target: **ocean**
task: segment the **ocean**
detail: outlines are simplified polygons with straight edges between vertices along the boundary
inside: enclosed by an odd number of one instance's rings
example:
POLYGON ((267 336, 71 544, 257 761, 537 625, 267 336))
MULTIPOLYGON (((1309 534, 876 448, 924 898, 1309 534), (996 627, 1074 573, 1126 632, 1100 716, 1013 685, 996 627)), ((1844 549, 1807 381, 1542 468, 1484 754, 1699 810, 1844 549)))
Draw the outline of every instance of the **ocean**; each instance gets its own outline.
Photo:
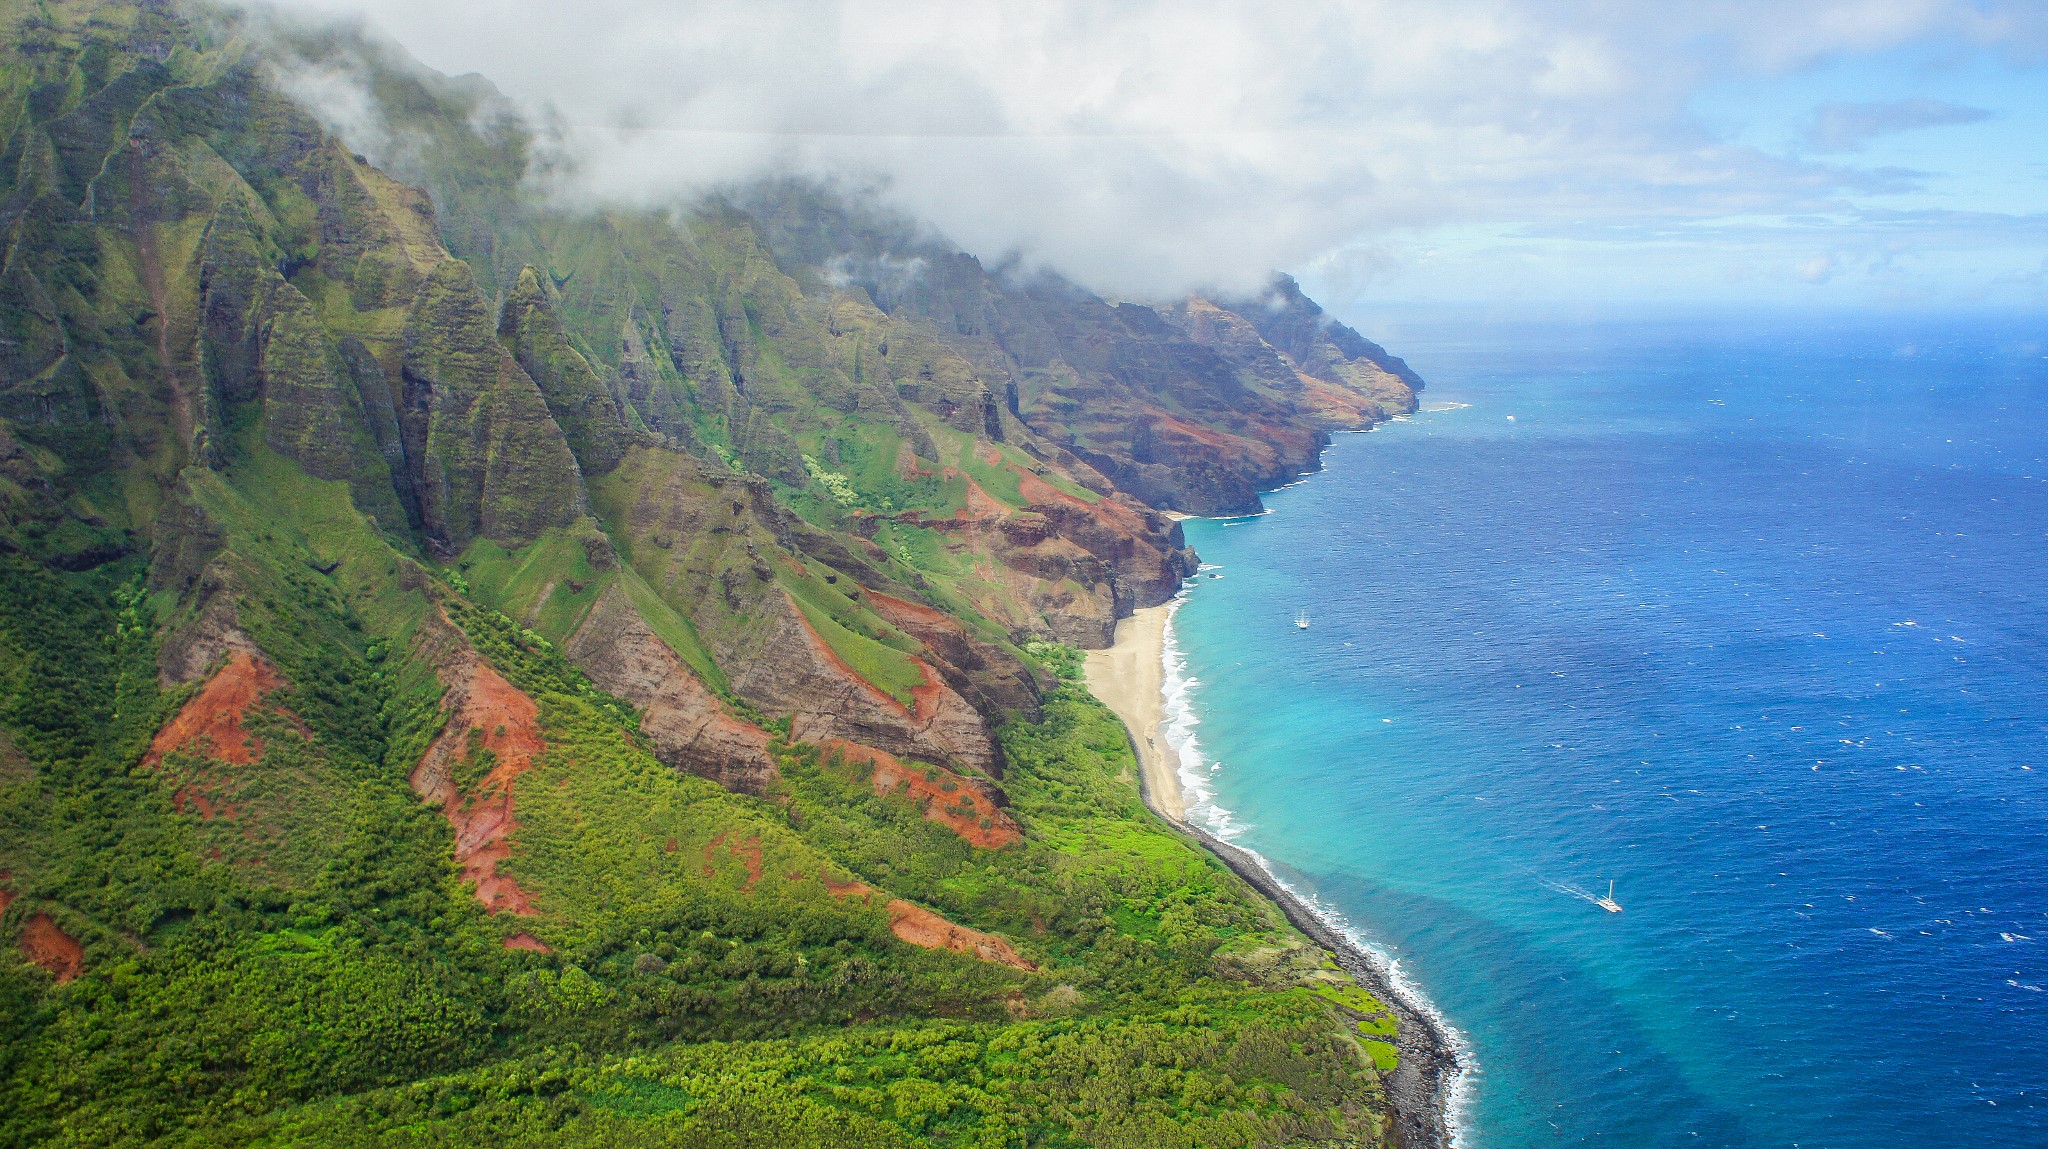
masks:
POLYGON ((1169 735, 1181 748, 1196 820, 1257 853, 1355 936, 1398 961, 1399 974, 1456 1031, 1473 1068, 1455 1089, 1456 1144, 1477 1149, 1547 1146, 2026 1147, 2048 1142, 2048 324, 1995 316, 1506 323, 1437 314, 1375 331, 1429 381, 1422 414, 1335 442, 1321 472, 1268 497, 1266 515, 1185 524, 1206 565, 1176 605, 1168 657, 1169 735), (1591 904, 1613 881, 1622 914, 1591 904))

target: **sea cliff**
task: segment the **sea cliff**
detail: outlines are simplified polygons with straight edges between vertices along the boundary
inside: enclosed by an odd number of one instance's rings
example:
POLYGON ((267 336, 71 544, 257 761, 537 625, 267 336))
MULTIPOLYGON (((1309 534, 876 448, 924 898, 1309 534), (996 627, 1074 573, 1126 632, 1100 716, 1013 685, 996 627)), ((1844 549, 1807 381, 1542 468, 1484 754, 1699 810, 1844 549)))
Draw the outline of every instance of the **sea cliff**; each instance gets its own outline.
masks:
POLYGON ((1254 509, 1260 491, 1312 468, 1329 436, 1413 407, 1414 375, 1279 279, 1256 298, 1114 303, 1055 275, 994 268, 877 206, 811 183, 772 182, 665 208, 568 210, 535 190, 536 136, 484 79, 444 77, 357 31, 190 20, 156 3, 81 0, 20 11, 0 55, 0 297, 0 937, 20 959, 0 962, 0 1144, 368 1144, 401 1127, 452 1144, 631 1145, 656 1135, 709 1145, 1388 1143, 1390 1007, 1310 945, 1256 887, 1147 812, 1126 735, 1080 682, 1080 648, 1109 646, 1119 620, 1171 598, 1196 563, 1173 515, 1254 509), (309 68, 343 77, 398 148, 369 156, 287 82, 309 68))

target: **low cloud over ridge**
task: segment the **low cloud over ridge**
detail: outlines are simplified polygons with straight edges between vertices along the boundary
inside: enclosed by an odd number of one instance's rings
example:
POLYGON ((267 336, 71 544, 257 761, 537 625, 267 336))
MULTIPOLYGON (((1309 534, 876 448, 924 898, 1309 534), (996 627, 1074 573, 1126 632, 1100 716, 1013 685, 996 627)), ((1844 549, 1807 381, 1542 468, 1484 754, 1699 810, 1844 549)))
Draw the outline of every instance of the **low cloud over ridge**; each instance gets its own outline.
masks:
MULTIPOLYGON (((666 3, 602 0, 576 5, 510 0, 485 8, 436 0, 291 0, 285 10, 309 18, 361 17, 440 71, 485 74, 531 116, 558 125, 575 174, 564 190, 583 201, 657 203, 756 175, 802 170, 871 184, 972 251, 1042 260, 1106 292, 1162 296, 1200 283, 1235 287, 1396 229, 1465 225, 1555 225, 1839 211, 1849 197, 1897 178, 1730 144, 1697 123, 1687 106, 1704 85, 1738 75, 1772 75, 1839 52, 1876 51, 1926 36, 2038 55, 2048 42, 2048 13, 2028 3, 1867 0, 1786 6, 1744 0, 1686 5, 1449 0, 1445 2, 1092 3, 666 3)), ((1835 143, 1872 130, 1847 113, 1835 143)))

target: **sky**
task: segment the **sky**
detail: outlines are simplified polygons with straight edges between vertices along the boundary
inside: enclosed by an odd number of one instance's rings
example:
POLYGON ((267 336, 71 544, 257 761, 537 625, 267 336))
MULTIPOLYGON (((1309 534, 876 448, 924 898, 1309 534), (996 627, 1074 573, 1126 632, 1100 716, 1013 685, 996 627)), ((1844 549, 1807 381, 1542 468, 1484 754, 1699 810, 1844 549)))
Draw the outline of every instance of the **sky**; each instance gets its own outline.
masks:
POLYGON ((977 3, 738 0, 284 0, 294 17, 361 21, 440 72, 484 74, 536 122, 554 125, 571 166, 554 191, 571 203, 675 203, 732 180, 797 171, 867 186, 984 259, 1016 254, 1113 295, 1143 299, 1246 287, 1284 268, 1338 312, 1388 302, 1541 308, 1730 304, 1823 308, 2018 308, 2048 312, 2048 3, 2043 0, 1410 0, 983 0, 977 3))

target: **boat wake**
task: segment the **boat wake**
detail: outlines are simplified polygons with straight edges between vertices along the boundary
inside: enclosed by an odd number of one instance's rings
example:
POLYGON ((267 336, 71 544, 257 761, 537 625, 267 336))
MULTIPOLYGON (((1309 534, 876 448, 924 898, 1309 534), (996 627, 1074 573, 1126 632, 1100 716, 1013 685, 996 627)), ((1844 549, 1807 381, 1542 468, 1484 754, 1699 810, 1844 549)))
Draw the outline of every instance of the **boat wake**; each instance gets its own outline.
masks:
POLYGON ((1542 884, 1550 890, 1593 904, 1599 904, 1600 896, 1575 884, 1558 882, 1545 879, 1542 884))

